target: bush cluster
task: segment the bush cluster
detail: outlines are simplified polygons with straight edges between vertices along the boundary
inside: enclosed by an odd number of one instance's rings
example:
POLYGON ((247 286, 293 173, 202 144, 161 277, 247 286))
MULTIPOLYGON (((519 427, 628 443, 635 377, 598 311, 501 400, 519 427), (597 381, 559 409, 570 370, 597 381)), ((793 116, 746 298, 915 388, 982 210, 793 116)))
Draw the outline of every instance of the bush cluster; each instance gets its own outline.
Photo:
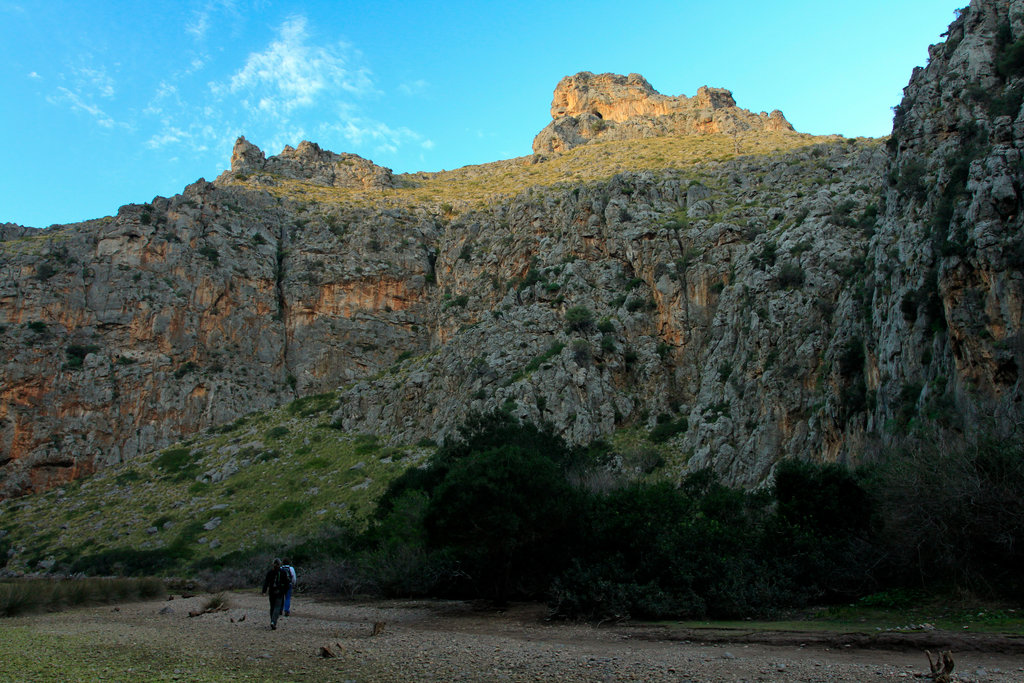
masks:
MULTIPOLYGON (((812 604, 840 603, 883 592, 968 590, 979 596, 1022 599, 1024 592, 1024 440, 1019 432, 992 431, 976 438, 938 434, 907 436, 870 467, 854 470, 838 465, 785 460, 776 465, 772 486, 753 492, 724 485, 710 470, 697 471, 674 483, 616 479, 606 467, 615 456, 607 445, 571 449, 549 429, 520 422, 507 412, 471 416, 454 437, 437 449, 426 467, 412 467, 390 484, 368 525, 328 529, 288 547, 265 548, 191 563, 194 570, 219 579, 221 588, 258 582, 252 570, 273 555, 287 555, 303 567, 306 586, 347 596, 483 598, 500 603, 522 599, 547 601, 555 616, 589 619, 654 618, 734 618, 764 616, 812 604)), ((77 552, 73 571, 112 574, 154 574, 193 560, 189 549, 203 529, 197 521, 180 530, 172 545, 159 551, 77 552)), ((192 455, 182 448, 163 452, 160 466, 172 476, 190 467, 192 455)), ((853 339, 839 369, 854 375, 861 360, 853 339)), ((270 510, 267 519, 282 519, 296 513, 301 504, 292 502, 270 510)), ((666 432, 685 428, 685 418, 673 421, 665 415, 666 432)))
POLYGON ((379 575, 374 587, 384 594, 487 598, 500 602, 515 599, 545 599, 555 614, 571 618, 745 617, 808 605, 849 600, 883 590, 967 588, 989 594, 1020 595, 1024 582, 1012 573, 1024 558, 1024 447, 998 448, 995 441, 966 444, 943 455, 939 471, 924 446, 899 451, 887 462, 854 472, 842 465, 784 461, 777 465, 773 487, 755 493, 723 485, 711 471, 694 472, 678 483, 619 482, 611 486, 589 487, 602 463, 600 449, 571 449, 547 430, 519 423, 505 412, 475 417, 461 429, 461 439, 441 447, 426 468, 410 470, 392 484, 380 502, 375 523, 360 538, 361 551, 348 555, 349 577, 359 576, 362 589, 371 584, 368 568, 379 575), (935 543, 927 538, 947 525, 962 530, 935 543), (943 483, 942 469, 956 476, 956 484, 943 483))

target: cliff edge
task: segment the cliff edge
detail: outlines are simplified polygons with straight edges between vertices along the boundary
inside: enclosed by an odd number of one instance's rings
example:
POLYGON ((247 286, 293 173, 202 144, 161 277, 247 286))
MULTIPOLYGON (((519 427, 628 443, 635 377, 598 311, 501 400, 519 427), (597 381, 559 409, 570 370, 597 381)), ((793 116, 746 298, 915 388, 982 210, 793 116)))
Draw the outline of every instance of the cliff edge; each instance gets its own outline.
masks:
POLYGON ((672 135, 685 135, 750 131, 794 131, 793 127, 778 110, 757 114, 737 106, 731 92, 722 88, 701 87, 693 97, 664 95, 658 92, 639 74, 620 75, 611 73, 597 74, 582 72, 562 79, 555 88, 551 108, 552 121, 534 138, 533 151, 537 155, 565 152, 596 139, 617 140, 672 135))

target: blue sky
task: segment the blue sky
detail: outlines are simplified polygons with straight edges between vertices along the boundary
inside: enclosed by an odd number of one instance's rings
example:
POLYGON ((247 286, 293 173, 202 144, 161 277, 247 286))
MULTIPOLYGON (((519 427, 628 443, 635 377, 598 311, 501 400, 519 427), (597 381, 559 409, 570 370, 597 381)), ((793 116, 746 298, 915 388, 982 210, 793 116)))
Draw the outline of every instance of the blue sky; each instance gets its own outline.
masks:
POLYGON ((701 85, 730 88, 739 106, 759 112, 779 108, 800 132, 882 137, 891 130, 891 115, 914 66, 926 64, 928 45, 940 41, 959 4, 939 0, 781 1, 772 3, 729 0, 538 2, 275 2, 268 0, 190 0, 181 2, 0 0, 0 214, 0 221, 40 227, 114 214, 120 205, 175 194, 200 177, 211 180, 229 165, 232 142, 241 134, 272 155, 307 138, 334 152, 353 152, 400 172, 441 170, 530 154, 532 137, 549 122, 552 91, 561 77, 581 71, 640 73, 663 95, 693 95, 701 85))

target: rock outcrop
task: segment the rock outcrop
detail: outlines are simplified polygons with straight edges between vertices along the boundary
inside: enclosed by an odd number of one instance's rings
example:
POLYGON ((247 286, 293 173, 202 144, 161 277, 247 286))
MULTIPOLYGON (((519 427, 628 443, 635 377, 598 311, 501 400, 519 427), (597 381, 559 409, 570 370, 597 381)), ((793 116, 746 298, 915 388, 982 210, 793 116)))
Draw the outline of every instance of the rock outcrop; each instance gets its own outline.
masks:
POLYGON ((25 236, 33 233, 34 229, 32 228, 12 223, 4 223, 0 225, 0 242, 25 236))
POLYGON ((552 122, 535 137, 532 150, 539 155, 564 152, 596 139, 617 140, 659 136, 741 132, 750 130, 793 131, 792 127, 779 110, 758 114, 737 107, 730 91, 719 88, 701 87, 694 97, 679 96, 673 97, 660 94, 639 74, 624 76, 608 73, 596 75, 589 72, 583 72, 563 78, 555 88, 551 109, 552 122))
POLYGON ((277 178, 283 178, 306 181, 312 184, 330 187, 378 190, 395 187, 391 170, 377 165, 357 155, 349 153, 338 154, 321 149, 315 142, 303 141, 295 149, 287 145, 279 155, 267 158, 262 150, 246 140, 244 136, 237 139, 232 152, 231 169, 222 174, 223 181, 254 176, 258 183, 273 184, 277 178))

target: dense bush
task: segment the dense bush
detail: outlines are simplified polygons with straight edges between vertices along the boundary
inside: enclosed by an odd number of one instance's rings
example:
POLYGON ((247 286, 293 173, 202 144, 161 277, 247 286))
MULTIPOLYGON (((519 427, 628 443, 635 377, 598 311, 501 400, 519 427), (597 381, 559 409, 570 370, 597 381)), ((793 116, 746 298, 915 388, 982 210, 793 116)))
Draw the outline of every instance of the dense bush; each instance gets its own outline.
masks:
MULTIPOLYGON (((598 618, 694 616, 735 617, 760 614, 830 596, 847 596, 861 588, 871 553, 860 555, 871 517, 866 495, 854 475, 841 468, 794 463, 783 466, 775 493, 751 493, 725 486, 708 470, 689 475, 679 484, 620 483, 599 487, 586 487, 591 472, 609 460, 608 448, 571 449, 545 429, 521 423, 504 413, 473 417, 455 440, 438 450, 427 468, 410 470, 393 483, 381 501, 375 526, 363 537, 367 547, 359 562, 396 562, 410 573, 377 571, 388 578, 382 593, 481 596, 502 601, 513 598, 548 599, 555 613, 569 617, 598 618)), ((665 420, 666 432, 686 424, 665 420)))
POLYGON ((881 524, 881 541, 889 553, 890 580, 899 584, 930 588, 947 587, 966 589, 980 595, 1024 598, 1024 578, 1019 570, 1024 563, 1024 440, 1019 429, 991 429, 977 437, 944 433, 939 441, 931 434, 910 435, 879 469, 871 483, 881 524))

